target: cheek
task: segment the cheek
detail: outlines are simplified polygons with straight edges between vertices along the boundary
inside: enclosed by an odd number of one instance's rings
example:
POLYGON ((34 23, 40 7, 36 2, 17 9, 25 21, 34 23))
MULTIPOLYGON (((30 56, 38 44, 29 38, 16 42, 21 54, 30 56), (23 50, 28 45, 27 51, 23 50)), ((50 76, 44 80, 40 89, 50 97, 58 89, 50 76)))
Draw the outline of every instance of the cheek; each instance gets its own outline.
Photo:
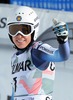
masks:
POLYGON ((28 43, 32 42, 31 41, 31 36, 28 36, 27 39, 28 43))
POLYGON ((31 36, 28 41, 31 42, 31 36))
POLYGON ((16 40, 16 39, 13 37, 12 39, 15 44, 16 40))

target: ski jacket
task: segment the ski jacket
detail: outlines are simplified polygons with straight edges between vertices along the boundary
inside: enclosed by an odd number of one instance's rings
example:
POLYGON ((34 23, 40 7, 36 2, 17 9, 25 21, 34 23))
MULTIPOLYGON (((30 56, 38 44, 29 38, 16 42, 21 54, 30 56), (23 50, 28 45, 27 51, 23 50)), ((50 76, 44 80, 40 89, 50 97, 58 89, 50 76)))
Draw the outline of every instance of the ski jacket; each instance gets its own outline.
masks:
POLYGON ((45 43, 43 43, 40 41, 36 42, 34 42, 33 45, 30 46, 28 50, 25 51, 20 53, 19 51, 12 56, 11 64, 12 70, 12 77, 13 81, 12 81, 14 92, 13 90, 14 96, 14 100, 52 100, 53 86, 55 75, 55 64, 53 63, 57 62, 64 61, 68 59, 70 51, 69 52, 69 47, 68 40, 66 43, 62 44, 59 45, 59 48, 54 48, 51 46, 45 43))

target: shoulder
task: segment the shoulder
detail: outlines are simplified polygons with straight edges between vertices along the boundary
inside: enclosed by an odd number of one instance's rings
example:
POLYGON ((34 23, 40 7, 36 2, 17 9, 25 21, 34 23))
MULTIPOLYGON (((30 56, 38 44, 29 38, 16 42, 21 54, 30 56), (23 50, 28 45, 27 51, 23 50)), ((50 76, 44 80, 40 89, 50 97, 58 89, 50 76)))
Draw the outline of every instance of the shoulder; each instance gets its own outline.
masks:
POLYGON ((48 44, 41 41, 37 41, 39 42, 34 42, 32 46, 32 48, 36 49, 41 48, 41 49, 44 48, 48 48, 46 47, 50 48, 51 46, 48 44))
POLYGON ((41 41, 37 41, 33 43, 32 48, 35 48, 36 49, 44 43, 41 41))
POLYGON ((50 45, 41 41, 36 41, 38 42, 34 42, 32 46, 32 48, 37 49, 41 47, 46 47, 47 46, 52 47, 50 45))

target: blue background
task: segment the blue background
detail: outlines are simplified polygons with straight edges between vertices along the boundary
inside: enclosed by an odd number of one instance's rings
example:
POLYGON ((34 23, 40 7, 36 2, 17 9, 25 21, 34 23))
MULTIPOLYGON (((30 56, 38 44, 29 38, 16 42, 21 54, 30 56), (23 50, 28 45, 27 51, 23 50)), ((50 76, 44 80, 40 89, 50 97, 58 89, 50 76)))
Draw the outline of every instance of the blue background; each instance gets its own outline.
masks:
POLYGON ((10 0, 10 2, 11 4, 24 5, 36 8, 50 9, 53 10, 62 10, 69 11, 73 11, 73 0, 10 0))

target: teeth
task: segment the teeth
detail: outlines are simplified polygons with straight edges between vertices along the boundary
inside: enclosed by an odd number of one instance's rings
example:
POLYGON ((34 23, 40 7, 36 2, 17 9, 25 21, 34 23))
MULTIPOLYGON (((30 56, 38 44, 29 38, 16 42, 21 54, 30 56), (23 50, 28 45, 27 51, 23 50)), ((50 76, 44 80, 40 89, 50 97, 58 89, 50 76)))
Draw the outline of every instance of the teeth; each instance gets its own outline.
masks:
POLYGON ((18 42, 22 42, 26 40, 17 40, 18 42))

